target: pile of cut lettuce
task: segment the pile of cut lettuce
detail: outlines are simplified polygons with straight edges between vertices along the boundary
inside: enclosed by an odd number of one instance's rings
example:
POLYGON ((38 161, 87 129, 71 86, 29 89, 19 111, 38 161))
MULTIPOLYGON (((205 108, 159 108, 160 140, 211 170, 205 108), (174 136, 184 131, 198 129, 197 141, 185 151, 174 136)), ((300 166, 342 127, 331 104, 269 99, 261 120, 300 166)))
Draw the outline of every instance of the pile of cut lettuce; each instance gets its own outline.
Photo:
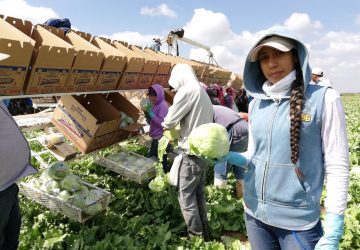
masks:
POLYGON ((90 189, 80 181, 79 177, 70 173, 67 165, 63 162, 58 161, 53 163, 47 168, 43 171, 39 178, 33 178, 27 183, 29 187, 38 190, 42 191, 59 199, 77 207, 84 210, 85 213, 89 215, 94 215, 99 213, 105 209, 99 201, 99 200, 103 199, 106 194, 98 189, 90 189))

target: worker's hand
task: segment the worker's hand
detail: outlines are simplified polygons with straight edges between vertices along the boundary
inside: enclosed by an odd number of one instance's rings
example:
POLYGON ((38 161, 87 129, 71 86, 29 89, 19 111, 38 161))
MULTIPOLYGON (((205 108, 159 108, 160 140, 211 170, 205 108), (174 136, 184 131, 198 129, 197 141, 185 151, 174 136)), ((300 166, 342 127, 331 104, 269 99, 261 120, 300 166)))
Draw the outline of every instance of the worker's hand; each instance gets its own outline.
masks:
POLYGON ((150 118, 150 119, 154 119, 153 118, 155 115, 153 111, 152 110, 148 112, 148 114, 150 118))
POLYGON ((248 113, 241 112, 239 113, 241 117, 241 118, 245 119, 244 120, 248 122, 248 113))
POLYGON ((335 213, 328 212, 325 216, 324 225, 324 234, 316 245, 314 250, 338 250, 339 248, 339 242, 342 236, 343 232, 344 219, 344 215, 335 214, 335 213))
POLYGON ((152 111, 153 107, 154 106, 150 103, 147 104, 149 105, 145 105, 144 108, 144 112, 147 112, 148 113, 152 111))
POLYGON ((151 119, 152 119, 149 114, 150 113, 144 112, 144 115, 146 119, 146 121, 149 125, 151 123, 151 119))
POLYGON ((230 164, 235 165, 241 167, 242 167, 245 169, 247 169, 248 161, 246 158, 239 153, 231 151, 229 151, 229 153, 224 157, 217 161, 219 162, 223 162, 227 161, 230 164))

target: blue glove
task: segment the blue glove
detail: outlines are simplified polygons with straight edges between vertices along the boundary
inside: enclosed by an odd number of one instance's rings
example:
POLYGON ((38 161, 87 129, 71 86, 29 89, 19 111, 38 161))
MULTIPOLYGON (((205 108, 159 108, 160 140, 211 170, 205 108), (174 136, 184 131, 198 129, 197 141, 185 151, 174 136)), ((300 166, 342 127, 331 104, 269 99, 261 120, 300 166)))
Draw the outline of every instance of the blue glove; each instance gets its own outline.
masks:
POLYGON ((152 110, 148 112, 149 117, 150 117, 152 120, 155 115, 153 111, 152 110))
POLYGON ((229 163, 230 164, 245 168, 246 170, 248 162, 246 158, 239 153, 231 151, 229 151, 229 152, 223 159, 229 163))
POLYGON ((330 213, 326 213, 325 217, 324 226, 324 234, 316 245, 314 250, 338 250, 339 248, 339 242, 342 236, 343 232, 344 219, 344 215, 341 215, 328 212, 330 213))

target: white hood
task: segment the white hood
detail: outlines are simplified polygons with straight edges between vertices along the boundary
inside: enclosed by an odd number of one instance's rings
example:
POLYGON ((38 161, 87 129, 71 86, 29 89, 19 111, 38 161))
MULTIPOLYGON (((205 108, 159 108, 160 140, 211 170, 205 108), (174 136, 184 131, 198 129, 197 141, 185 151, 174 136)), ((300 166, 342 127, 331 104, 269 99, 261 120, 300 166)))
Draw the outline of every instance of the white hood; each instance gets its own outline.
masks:
POLYGON ((195 84, 199 85, 198 79, 197 78, 192 67, 190 65, 186 64, 178 64, 173 67, 170 78, 169 79, 169 85, 175 89, 178 92, 179 88, 188 84, 195 84))

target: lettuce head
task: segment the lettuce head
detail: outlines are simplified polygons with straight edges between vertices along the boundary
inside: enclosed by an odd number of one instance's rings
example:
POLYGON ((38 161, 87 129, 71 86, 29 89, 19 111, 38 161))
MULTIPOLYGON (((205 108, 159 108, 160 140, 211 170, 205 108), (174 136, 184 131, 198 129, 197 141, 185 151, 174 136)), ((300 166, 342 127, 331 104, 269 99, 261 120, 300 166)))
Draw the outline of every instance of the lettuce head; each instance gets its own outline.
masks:
POLYGON ((194 129, 190 134, 188 139, 190 147, 190 153, 199 157, 202 157, 206 159, 218 159, 223 157, 227 155, 229 151, 229 137, 227 131, 225 127, 219 124, 215 123, 206 123, 208 124, 203 124, 194 129))

